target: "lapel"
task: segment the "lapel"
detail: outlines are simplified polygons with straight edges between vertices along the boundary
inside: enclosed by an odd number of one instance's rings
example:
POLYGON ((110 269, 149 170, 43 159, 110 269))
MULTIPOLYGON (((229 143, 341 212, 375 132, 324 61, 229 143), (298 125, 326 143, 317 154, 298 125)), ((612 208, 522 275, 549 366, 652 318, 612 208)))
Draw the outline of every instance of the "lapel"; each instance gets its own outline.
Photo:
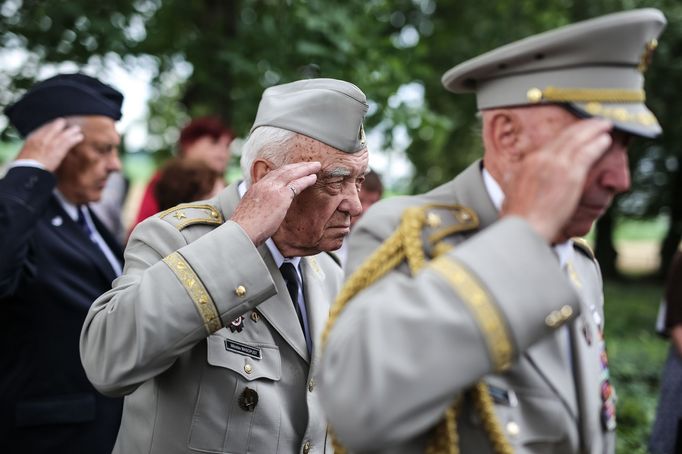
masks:
POLYGON ((601 383, 602 370, 600 361, 601 347, 599 329, 595 316, 595 310, 603 324, 603 313, 596 307, 601 307, 601 290, 593 285, 593 279, 590 279, 590 271, 593 276, 595 264, 590 260, 584 258, 576 251, 574 262, 574 268, 577 279, 582 285, 576 287, 581 299, 581 315, 571 324, 572 334, 573 365, 577 394, 577 398, 581 416, 580 429, 583 446, 595 446, 595 442, 601 435, 602 430, 599 411, 602 403, 600 399, 600 389, 596 389, 597 384, 601 383))
MULTIPOLYGON (((304 335, 299 323, 297 315, 287 289, 286 284, 267 247, 264 243, 258 249, 259 253, 263 259, 275 284, 277 294, 261 303, 257 308, 261 314, 292 348, 296 352, 306 361, 310 362, 304 335)), ((229 218, 240 200, 237 183, 232 184, 218 195, 218 203, 225 219, 229 218)), ((302 279, 306 280, 305 273, 302 279)))
POLYGON ((304 282, 304 289, 306 305, 313 346, 313 358, 311 362, 313 364, 317 363, 321 350, 317 348, 328 319, 330 307, 330 296, 325 285, 325 274, 314 255, 302 259, 301 265, 304 282))
POLYGON ((574 419, 578 418, 578 411, 575 385, 572 374, 567 373, 566 368, 571 362, 569 356, 570 342, 572 326, 567 329, 562 328, 555 331, 553 335, 545 338, 533 345, 525 352, 525 356, 536 371, 560 399, 563 404, 574 419))
MULTIPOLYGON (((310 362, 303 330, 302 330, 292 301, 287 289, 286 284, 267 247, 264 244, 257 249, 266 264, 275 284, 277 294, 261 303, 258 307, 259 311, 291 347, 306 361, 310 362)), ((303 278, 305 281, 306 277, 304 274, 303 278)))
MULTIPOLYGON (((575 386, 572 375, 566 373, 566 365, 570 363, 569 352, 570 339, 569 332, 564 329, 559 329, 553 336, 547 337, 534 345, 526 351, 525 355, 532 367, 557 395, 572 416, 576 419, 578 414, 575 386)), ((478 215, 481 229, 485 228, 498 220, 498 212, 488 194, 482 175, 482 161, 478 160, 471 165, 450 183, 433 191, 434 195, 439 196, 449 193, 451 198, 449 203, 452 203, 452 194, 456 194, 456 203, 473 208, 478 215)))
POLYGON ((50 225, 51 230, 60 238, 64 240, 73 250, 90 261, 108 282, 113 281, 117 276, 103 253, 87 236, 76 222, 65 212, 57 199, 52 195, 45 217, 50 225))

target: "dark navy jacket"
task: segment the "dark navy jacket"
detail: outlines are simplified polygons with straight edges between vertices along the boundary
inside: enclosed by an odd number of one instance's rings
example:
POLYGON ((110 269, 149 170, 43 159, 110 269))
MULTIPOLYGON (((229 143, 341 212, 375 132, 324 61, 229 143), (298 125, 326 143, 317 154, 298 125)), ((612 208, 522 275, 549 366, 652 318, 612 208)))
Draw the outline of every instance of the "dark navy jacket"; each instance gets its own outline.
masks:
MULTIPOLYGON (((110 288, 115 273, 105 256, 63 209, 53 193, 57 180, 52 173, 32 167, 14 167, 0 181, 0 452, 43 453, 111 453, 120 422, 122 400, 107 398, 97 393, 86 378, 79 356, 79 338, 83 322, 92 302, 110 288)), ((121 248, 91 211, 97 230, 117 257, 122 260, 121 248)))

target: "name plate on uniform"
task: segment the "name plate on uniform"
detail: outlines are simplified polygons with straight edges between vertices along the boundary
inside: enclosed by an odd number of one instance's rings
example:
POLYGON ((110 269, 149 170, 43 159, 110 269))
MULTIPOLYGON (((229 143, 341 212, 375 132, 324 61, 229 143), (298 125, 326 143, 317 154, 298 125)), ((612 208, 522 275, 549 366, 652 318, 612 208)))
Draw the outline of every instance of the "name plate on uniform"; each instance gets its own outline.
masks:
POLYGON ((240 343, 229 339, 225 339, 224 343, 227 351, 231 351, 239 354, 251 357, 258 359, 262 359, 261 350, 260 348, 240 343))

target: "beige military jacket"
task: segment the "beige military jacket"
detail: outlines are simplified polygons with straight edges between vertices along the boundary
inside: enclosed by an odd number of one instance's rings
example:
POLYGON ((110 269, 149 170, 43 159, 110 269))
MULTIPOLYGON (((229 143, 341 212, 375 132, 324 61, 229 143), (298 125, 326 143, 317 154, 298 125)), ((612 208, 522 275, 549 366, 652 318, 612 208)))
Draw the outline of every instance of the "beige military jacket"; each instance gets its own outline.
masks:
POLYGON ((169 210, 140 224, 134 231, 126 248, 124 274, 114 282, 113 288, 94 303, 87 316, 81 335, 81 358, 88 376, 96 388, 107 395, 126 395, 122 421, 114 452, 123 454, 216 453, 330 453, 325 422, 318 400, 317 379, 318 360, 317 341, 328 317, 329 306, 338 291, 342 277, 341 269, 327 253, 304 258, 301 263, 307 309, 314 341, 312 359, 308 354, 305 339, 284 281, 265 245, 257 249, 237 224, 227 220, 239 200, 236 184, 229 186, 214 199, 169 210))
MULTIPOLYGON (((331 333, 322 361, 321 386, 322 402, 332 429, 353 452, 423 453, 427 436, 457 396, 482 378, 487 383, 495 402, 494 411, 507 438, 516 453, 609 453, 614 451, 614 432, 603 430, 600 415, 602 406, 599 325, 603 319, 602 281, 596 261, 584 250, 575 251, 567 269, 562 269, 554 251, 520 218, 500 220, 484 186, 479 161, 454 180, 422 196, 389 199, 367 212, 350 237, 349 274, 397 228, 400 214, 408 207, 443 203, 451 208, 430 207, 424 237, 427 256, 439 255, 413 278, 404 264, 356 295, 341 315, 331 333), (471 210, 451 207, 458 204, 471 210)), ((461 453, 493 452, 470 400, 465 399, 458 417, 461 453)))

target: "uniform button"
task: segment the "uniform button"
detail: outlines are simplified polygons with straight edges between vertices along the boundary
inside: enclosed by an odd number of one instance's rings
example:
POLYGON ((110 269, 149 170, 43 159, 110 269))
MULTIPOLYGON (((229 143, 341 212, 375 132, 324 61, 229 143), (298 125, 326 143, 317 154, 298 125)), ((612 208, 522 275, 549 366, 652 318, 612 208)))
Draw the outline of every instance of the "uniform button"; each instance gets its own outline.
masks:
POLYGON ((520 432, 520 428, 518 424, 513 421, 511 421, 507 423, 506 428, 507 433, 512 437, 514 437, 518 436, 520 432))
POLYGON ((314 390, 315 384, 314 380, 312 378, 309 382, 308 387, 309 392, 312 392, 314 390))
POLYGON ((303 454, 307 454, 309 453, 311 448, 311 444, 310 441, 306 441, 303 446, 303 454))
POLYGON ((545 322, 547 326, 551 328, 555 328, 559 323, 561 316, 557 311, 553 311, 546 317, 545 322))
POLYGON ((436 213, 430 212, 427 216, 426 222, 429 227, 434 228, 438 227, 441 225, 442 221, 440 217, 436 213))
POLYGON ((573 313, 573 309, 568 305, 564 305, 560 310, 561 315, 563 316, 564 320, 566 320, 571 317, 573 313))
POLYGON ((245 364, 244 369, 245 373, 250 374, 252 372, 253 368, 250 364, 245 364))
POLYGON ((260 315, 257 311, 253 311, 251 314, 251 318, 253 322, 258 322, 260 319, 260 315))
POLYGON ((235 288, 235 293, 238 297, 242 297, 245 296, 246 292, 246 289, 243 285, 239 285, 239 286, 235 288))

